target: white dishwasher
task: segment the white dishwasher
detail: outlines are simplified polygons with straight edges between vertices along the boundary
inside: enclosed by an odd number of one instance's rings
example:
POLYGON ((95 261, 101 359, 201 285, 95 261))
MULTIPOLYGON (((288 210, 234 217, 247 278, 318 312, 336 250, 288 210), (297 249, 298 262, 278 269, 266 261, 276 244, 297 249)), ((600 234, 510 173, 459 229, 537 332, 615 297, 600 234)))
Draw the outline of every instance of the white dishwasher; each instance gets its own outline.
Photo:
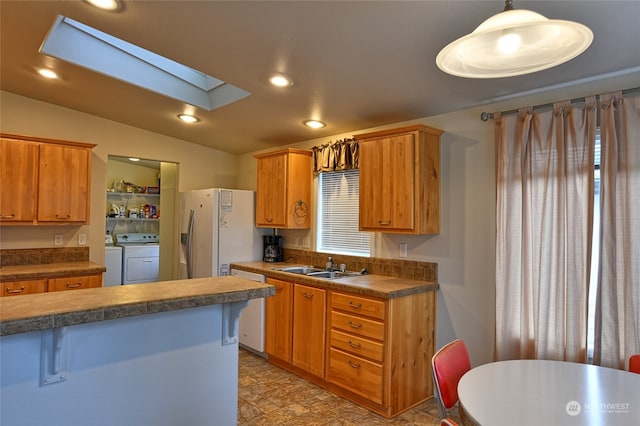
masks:
MULTIPOLYGON (((242 312, 239 319, 239 344, 261 354, 264 354, 264 344, 265 338, 264 334, 265 310, 265 298, 251 299, 247 307, 242 312)), ((260 282, 265 282, 265 275, 235 269, 231 269, 231 275, 238 277, 260 282)))

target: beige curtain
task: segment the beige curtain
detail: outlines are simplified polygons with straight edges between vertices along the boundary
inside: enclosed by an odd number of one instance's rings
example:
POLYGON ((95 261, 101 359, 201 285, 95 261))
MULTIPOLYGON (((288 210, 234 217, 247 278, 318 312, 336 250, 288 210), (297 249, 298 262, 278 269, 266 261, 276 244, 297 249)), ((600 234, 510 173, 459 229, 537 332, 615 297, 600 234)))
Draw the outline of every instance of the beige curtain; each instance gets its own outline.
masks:
POLYGON ((313 169, 315 173, 353 169, 358 169, 359 157, 358 143, 356 139, 343 139, 312 148, 314 167, 313 169))
POLYGON ((495 360, 527 358, 586 362, 587 313, 593 202, 594 145, 596 126, 595 97, 589 97, 582 108, 573 107, 570 102, 557 103, 548 111, 521 110, 518 115, 496 116, 497 170, 496 300, 496 329, 495 360))
POLYGON ((630 355, 640 352, 640 95, 622 97, 621 92, 600 96, 601 134, 601 178, 600 195, 601 199, 600 267, 598 281, 594 350, 594 363, 613 368, 625 368, 630 355))

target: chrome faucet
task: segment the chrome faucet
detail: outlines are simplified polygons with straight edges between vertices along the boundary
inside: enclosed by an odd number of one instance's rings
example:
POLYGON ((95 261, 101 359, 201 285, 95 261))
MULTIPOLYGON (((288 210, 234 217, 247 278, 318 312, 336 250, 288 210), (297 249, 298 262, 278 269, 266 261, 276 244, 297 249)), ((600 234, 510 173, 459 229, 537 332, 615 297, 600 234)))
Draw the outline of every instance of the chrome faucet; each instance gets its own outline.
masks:
POLYGON ((326 264, 326 270, 329 271, 333 271, 337 270, 337 264, 334 262, 332 257, 330 256, 328 257, 328 261, 326 264))

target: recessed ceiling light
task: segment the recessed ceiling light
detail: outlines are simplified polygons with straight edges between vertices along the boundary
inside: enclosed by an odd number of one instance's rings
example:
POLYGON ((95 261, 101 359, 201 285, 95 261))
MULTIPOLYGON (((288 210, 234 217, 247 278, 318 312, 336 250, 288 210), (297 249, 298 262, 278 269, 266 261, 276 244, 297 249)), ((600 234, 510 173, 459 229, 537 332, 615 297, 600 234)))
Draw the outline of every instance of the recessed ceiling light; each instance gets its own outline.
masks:
POLYGON ((304 122, 305 126, 316 129, 325 127, 326 125, 324 122, 316 120, 308 120, 304 122))
POLYGON ((200 121, 200 119, 195 116, 188 114, 179 114, 178 117, 181 120, 188 123, 195 123, 200 121))
POLYGON ((93 5, 93 6, 103 10, 114 11, 119 9, 120 7, 120 1, 118 0, 86 0, 89 4, 93 5))
POLYGON ((129 157, 129 160, 133 162, 137 162, 141 160, 138 158, 129 157))
POLYGON ((269 80, 272 85, 279 87, 284 87, 291 86, 293 83, 290 79, 282 75, 274 75, 269 80))
POLYGON ((54 71, 50 69, 45 68, 41 68, 36 71, 40 74, 40 75, 46 78, 51 79, 58 79, 59 75, 54 71))

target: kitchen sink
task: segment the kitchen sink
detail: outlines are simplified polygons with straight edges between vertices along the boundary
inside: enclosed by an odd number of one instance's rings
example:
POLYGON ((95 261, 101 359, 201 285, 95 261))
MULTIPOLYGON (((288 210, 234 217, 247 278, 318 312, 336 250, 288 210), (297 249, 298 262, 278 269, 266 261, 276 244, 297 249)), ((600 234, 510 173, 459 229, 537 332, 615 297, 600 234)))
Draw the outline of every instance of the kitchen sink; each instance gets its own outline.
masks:
POLYGON ((350 272, 344 271, 346 272, 334 271, 322 271, 320 272, 313 272, 306 274, 308 276, 318 278, 335 279, 340 278, 358 276, 362 274, 356 272, 350 272))
POLYGON ((327 272, 323 269, 317 268, 310 266, 298 266, 294 267, 277 267, 272 269, 278 271, 291 273, 305 275, 312 274, 310 273, 327 272))
POLYGON ((343 272, 339 271, 326 271, 325 269, 317 268, 310 266, 299 266, 293 267, 277 267, 273 268, 273 270, 301 275, 305 275, 310 277, 328 279, 336 279, 341 278, 361 275, 360 273, 356 272, 347 271, 343 272))

